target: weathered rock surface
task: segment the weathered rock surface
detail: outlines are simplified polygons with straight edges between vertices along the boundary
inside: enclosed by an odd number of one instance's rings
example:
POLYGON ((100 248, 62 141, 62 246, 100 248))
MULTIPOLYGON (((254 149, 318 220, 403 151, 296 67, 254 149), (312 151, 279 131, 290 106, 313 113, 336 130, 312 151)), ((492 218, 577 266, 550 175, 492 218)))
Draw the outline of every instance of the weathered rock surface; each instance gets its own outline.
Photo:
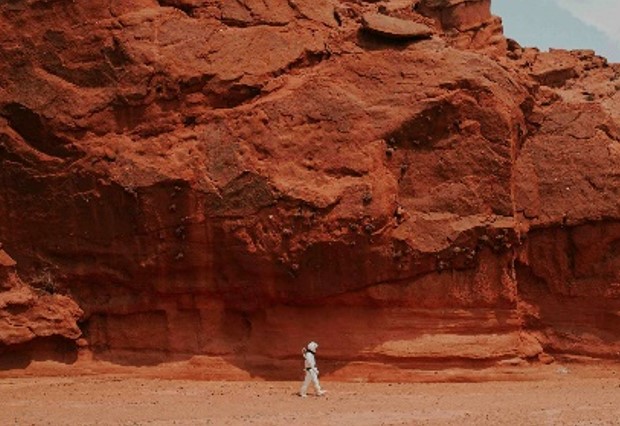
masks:
POLYGON ((309 339, 319 340, 324 361, 321 371, 343 378, 382 378, 381 367, 396 366, 402 371, 484 368, 577 355, 618 359, 620 348, 620 144, 620 68, 587 51, 542 53, 504 40, 499 19, 490 15, 489 1, 419 1, 414 8, 402 2, 137 0, 129 2, 1 2, 0 6, 0 236, 23 281, 4 284, 7 297, 22 297, 20 313, 4 304, 0 318, 32 328, 15 338, 12 324, 1 328, 3 350, 53 334, 77 342, 62 348, 119 364, 139 365, 205 357, 217 366, 217 378, 233 377, 241 370, 260 377, 297 377, 299 348, 309 339), (378 13, 406 22, 435 27, 433 39, 394 43, 359 28, 378 13), (54 283, 54 295, 38 294, 47 281, 54 283))
POLYGON ((0 248, 0 355, 4 355, 1 350, 14 345, 22 345, 37 339, 59 337, 74 340, 82 335, 77 323, 83 313, 70 297, 54 294, 53 284, 48 276, 41 276, 41 290, 37 291, 20 280, 15 270, 16 263, 5 251, 0 248))
POLYGON ((448 39, 455 47, 481 50, 493 54, 505 54, 507 46, 502 30, 501 19, 491 14, 491 0, 420 0, 415 7, 421 13, 435 19, 439 27, 445 32, 448 39))
POLYGON ((367 13, 362 16, 362 21, 364 29, 372 33, 392 39, 400 40, 429 38, 432 34, 432 29, 425 25, 402 19, 392 17, 377 13, 367 13))

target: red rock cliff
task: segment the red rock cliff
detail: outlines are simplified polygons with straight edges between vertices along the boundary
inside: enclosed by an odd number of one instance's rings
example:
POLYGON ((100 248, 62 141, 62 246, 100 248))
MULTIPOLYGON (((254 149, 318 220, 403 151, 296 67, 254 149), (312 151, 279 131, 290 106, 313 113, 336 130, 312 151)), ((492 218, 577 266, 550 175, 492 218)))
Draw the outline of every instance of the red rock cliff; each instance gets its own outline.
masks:
POLYGON ((28 299, 19 309, 0 302, 0 355, 36 358, 40 351, 61 353, 66 363, 79 351, 113 363, 137 365, 187 359, 222 359, 213 376, 234 378, 239 370, 263 377, 291 377, 298 369, 299 348, 309 339, 320 341, 324 371, 340 378, 404 376, 405 372, 493 366, 573 355, 618 359, 620 352, 620 68, 587 51, 542 53, 503 39, 500 20, 490 15, 489 0, 356 1, 316 0, 199 0, 67 1, 21 0, 0 3, 0 240, 19 268, 4 275, 1 301, 18 291, 28 299), (54 314, 23 316, 44 304, 54 314), (8 339, 19 325, 33 331, 8 339))

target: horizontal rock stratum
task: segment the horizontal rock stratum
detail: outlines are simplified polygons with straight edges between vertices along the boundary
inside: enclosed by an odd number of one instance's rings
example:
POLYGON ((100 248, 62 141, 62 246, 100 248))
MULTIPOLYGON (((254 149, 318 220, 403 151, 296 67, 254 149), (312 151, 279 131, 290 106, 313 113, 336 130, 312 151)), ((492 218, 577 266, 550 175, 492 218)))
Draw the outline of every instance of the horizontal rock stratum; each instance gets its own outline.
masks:
POLYGON ((0 2, 0 359, 0 368, 25 368, 32 360, 55 359, 71 364, 80 360, 137 366, 186 361, 210 368, 208 377, 233 378, 245 374, 266 378, 298 377, 301 347, 311 339, 320 342, 321 373, 344 379, 406 378, 409 371, 467 371, 551 361, 559 356, 620 360, 620 69, 591 51, 538 51, 505 39, 488 0, 450 1, 214 0, 56 1, 0 2), (394 40, 387 33, 424 27, 424 36, 394 40))

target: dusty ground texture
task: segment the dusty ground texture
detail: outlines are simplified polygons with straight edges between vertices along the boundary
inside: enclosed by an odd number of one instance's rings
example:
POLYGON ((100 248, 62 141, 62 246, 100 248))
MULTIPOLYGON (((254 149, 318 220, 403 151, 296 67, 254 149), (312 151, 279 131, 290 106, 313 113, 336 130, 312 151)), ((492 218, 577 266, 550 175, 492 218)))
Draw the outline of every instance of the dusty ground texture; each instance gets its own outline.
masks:
POLYGON ((323 382, 328 396, 301 398, 296 395, 299 382, 221 382, 145 379, 120 376, 76 377, 28 377, 0 379, 0 424, 50 424, 54 425, 81 424, 176 424, 180 425, 207 424, 245 424, 278 425, 301 424, 326 425, 340 424, 347 425, 471 424, 542 425, 548 424, 593 425, 617 425, 620 418, 620 371, 607 370, 602 378, 599 370, 557 365, 555 376, 538 381, 468 383, 361 383, 323 382))

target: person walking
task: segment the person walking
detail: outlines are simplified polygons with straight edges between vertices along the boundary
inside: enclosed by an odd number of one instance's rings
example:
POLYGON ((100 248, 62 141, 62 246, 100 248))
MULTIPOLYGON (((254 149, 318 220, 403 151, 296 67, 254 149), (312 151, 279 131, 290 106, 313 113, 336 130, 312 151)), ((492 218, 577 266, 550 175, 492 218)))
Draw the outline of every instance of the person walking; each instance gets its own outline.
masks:
POLYGON ((305 379, 301 387, 299 395, 302 397, 307 397, 307 389, 310 383, 312 382, 317 396, 321 396, 325 394, 325 391, 321 389, 318 378, 319 372, 316 363, 316 352, 318 345, 316 342, 312 341, 306 347, 302 349, 302 353, 304 360, 305 379))

